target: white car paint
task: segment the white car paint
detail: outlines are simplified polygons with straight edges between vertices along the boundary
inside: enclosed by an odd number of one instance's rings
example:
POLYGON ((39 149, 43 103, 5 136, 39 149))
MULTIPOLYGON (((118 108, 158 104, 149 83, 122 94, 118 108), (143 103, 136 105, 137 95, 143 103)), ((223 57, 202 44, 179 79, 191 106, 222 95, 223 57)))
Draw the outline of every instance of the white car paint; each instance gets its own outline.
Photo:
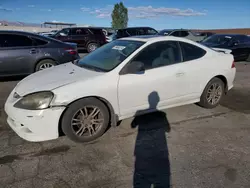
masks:
POLYGON ((215 76, 222 75, 227 79, 229 89, 233 88, 233 82, 235 77, 236 69, 231 67, 233 60, 233 55, 219 52, 187 39, 168 36, 159 37, 147 38, 131 37, 118 40, 127 40, 144 41, 146 43, 136 50, 132 54, 113 70, 109 72, 97 72, 81 68, 71 63, 61 65, 38 72, 31 75, 22 80, 13 90, 9 96, 5 104, 5 110, 8 116, 7 122, 15 132, 21 137, 29 141, 41 141, 55 139, 59 136, 58 129, 60 119, 67 105, 76 100, 84 97, 95 96, 103 98, 110 103, 113 108, 114 112, 118 116, 119 120, 134 116, 137 111, 149 108, 148 99, 148 95, 153 91, 157 91, 160 98, 157 108, 158 110, 198 102, 203 91, 207 83, 215 76), (143 74, 133 74, 119 75, 120 70, 136 55, 143 49, 149 45, 156 42, 170 40, 181 41, 195 45, 203 49, 208 53, 201 58, 194 60, 148 70, 143 74), (40 91, 48 91, 53 91, 54 97, 49 108, 42 110, 25 110, 14 107, 14 104, 19 100, 13 97, 15 92, 22 97, 28 94, 40 91))
POLYGON ((219 48, 211 48, 214 50, 219 52, 223 52, 229 54, 233 51, 229 49, 219 48))

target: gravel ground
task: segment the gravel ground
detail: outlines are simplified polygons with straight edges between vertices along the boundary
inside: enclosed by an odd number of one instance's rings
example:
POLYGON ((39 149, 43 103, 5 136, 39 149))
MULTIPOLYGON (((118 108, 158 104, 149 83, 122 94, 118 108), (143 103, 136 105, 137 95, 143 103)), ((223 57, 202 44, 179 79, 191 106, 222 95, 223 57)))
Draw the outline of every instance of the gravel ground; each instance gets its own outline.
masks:
MULTIPOLYGON (((234 88, 227 95, 219 107, 209 110, 201 108, 196 105, 188 105, 163 111, 164 116, 153 114, 144 117, 147 121, 144 127, 133 127, 133 119, 125 119, 117 128, 110 128, 101 138, 89 143, 81 144, 73 143, 65 137, 50 141, 38 143, 27 142, 18 137, 6 124, 6 116, 3 110, 5 99, 18 81, 10 81, 0 82, 0 188, 80 188, 125 188, 132 187, 133 182, 142 183, 141 174, 147 177, 149 183, 161 182, 164 187, 189 188, 250 188, 250 136, 250 64, 237 63, 237 74, 234 88)), ((142 187, 149 188, 145 183, 142 187)))

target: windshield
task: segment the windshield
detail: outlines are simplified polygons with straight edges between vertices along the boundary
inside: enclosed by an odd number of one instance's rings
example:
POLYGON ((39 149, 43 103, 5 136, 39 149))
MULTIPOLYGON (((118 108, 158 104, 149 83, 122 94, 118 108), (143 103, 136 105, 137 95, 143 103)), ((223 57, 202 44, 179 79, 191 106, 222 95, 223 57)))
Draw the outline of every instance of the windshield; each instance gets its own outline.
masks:
POLYGON ((213 35, 203 40, 202 42, 208 43, 219 44, 224 44, 230 41, 232 38, 231 36, 221 35, 213 35))
POLYGON ((145 43, 143 42, 138 41, 120 40, 115 40, 97 49, 78 61, 77 65, 81 67, 98 71, 102 71, 107 72, 113 69, 117 66, 133 53, 137 49, 145 43))

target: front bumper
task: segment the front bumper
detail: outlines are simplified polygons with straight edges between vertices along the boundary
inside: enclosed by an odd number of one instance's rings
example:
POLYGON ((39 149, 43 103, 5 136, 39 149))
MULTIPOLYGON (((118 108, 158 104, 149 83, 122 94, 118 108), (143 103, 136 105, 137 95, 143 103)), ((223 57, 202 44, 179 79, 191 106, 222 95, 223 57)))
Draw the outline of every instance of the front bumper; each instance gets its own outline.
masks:
POLYGON ((5 104, 5 111, 8 116, 7 118, 7 122, 12 129, 22 138, 28 141, 34 142, 38 142, 43 141, 55 139, 59 137, 59 133, 58 128, 60 118, 65 108, 66 107, 55 107, 43 110, 26 110, 20 109, 13 107, 13 106, 16 101, 11 100, 13 94, 11 93, 5 104))

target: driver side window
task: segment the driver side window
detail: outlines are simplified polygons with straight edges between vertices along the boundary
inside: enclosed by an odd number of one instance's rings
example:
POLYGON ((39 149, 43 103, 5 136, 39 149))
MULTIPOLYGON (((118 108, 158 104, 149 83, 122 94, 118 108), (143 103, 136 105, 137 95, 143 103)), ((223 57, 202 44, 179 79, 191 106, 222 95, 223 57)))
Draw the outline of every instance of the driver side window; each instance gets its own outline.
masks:
POLYGON ((170 34, 172 36, 180 37, 179 36, 179 31, 175 31, 170 34))
POLYGON ((138 61, 143 63, 145 68, 145 70, 147 70, 163 66, 170 65, 181 62, 181 59, 180 50, 177 42, 171 41, 165 41, 163 42, 158 42, 150 45, 140 52, 139 53, 133 60, 134 61, 138 61))

